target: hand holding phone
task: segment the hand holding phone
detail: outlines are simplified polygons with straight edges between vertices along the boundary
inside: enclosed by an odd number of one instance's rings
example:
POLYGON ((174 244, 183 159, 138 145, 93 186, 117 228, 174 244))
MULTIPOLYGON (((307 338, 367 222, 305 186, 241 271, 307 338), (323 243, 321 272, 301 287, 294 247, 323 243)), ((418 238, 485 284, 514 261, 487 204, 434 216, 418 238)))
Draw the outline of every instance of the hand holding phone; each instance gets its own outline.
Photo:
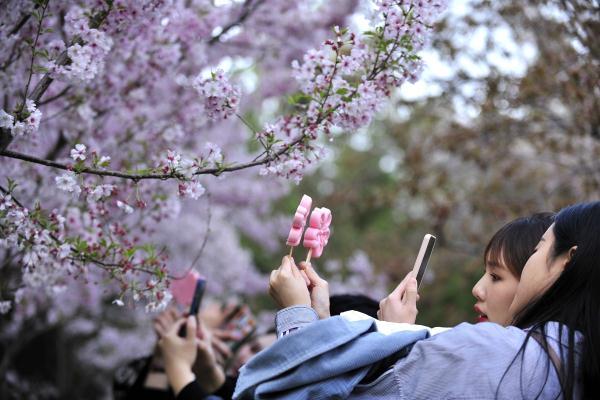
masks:
POLYGON ((416 303, 418 299, 418 294, 417 290, 422 280, 436 240, 433 235, 427 234, 424 238, 415 263, 412 272, 408 274, 392 293, 382 300, 377 315, 380 320, 384 321, 402 323, 415 323, 418 311, 416 307, 416 303))
MULTIPOLYGON (((206 280, 202 278, 198 277, 196 280, 196 284, 189 311, 188 315, 192 316, 196 316, 200 308, 201 303, 204 293, 206 285, 206 280)), ((180 329, 178 333, 180 337, 185 337, 186 331, 186 325, 184 324, 180 329)))

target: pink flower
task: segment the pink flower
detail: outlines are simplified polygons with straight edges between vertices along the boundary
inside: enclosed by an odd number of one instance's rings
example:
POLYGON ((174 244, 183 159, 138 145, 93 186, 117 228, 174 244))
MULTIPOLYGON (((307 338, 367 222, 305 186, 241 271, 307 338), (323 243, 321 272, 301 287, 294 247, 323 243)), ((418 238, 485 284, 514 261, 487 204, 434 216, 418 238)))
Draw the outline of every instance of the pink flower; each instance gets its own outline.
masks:
POLYGON ((167 165, 172 169, 176 169, 180 164, 181 159, 181 155, 173 151, 169 150, 167 152, 167 165))
POLYGON ((76 144, 74 149, 70 150, 70 155, 75 161, 80 160, 82 161, 86 159, 86 146, 82 144, 76 144))
POLYGON ((72 172, 67 172, 55 178, 55 183, 58 189, 72 193, 77 197, 81 193, 81 189, 77 183, 76 174, 72 172))

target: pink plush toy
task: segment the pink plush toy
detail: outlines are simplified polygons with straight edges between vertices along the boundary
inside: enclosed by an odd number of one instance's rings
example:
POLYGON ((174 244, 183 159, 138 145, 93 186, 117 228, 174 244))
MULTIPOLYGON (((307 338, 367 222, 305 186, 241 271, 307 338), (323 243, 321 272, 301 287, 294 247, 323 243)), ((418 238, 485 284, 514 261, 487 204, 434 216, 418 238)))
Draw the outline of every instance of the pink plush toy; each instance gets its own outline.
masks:
POLYGON ((312 206, 312 198, 304 194, 296 211, 292 222, 292 226, 287 239, 286 244, 291 246, 290 251, 290 257, 292 254, 293 248, 299 245, 301 240, 305 225, 312 206))
POLYGON ((304 237, 303 246, 309 249, 306 262, 310 262, 311 257, 315 258, 319 258, 328 242, 330 231, 329 227, 332 220, 332 215, 330 209, 324 208, 315 208, 310 217, 309 229, 307 227, 304 237))

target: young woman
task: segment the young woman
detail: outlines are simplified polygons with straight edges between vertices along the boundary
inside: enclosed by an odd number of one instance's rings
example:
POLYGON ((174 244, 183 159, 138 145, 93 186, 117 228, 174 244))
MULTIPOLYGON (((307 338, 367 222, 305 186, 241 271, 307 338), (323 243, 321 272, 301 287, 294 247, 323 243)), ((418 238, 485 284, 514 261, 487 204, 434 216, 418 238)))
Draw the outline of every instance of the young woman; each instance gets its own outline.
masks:
POLYGON ((508 311, 514 297, 524 267, 528 259, 534 251, 535 247, 542 236, 554 221, 554 213, 537 213, 530 216, 516 219, 508 223, 495 233, 488 243, 484 252, 484 260, 485 270, 483 275, 472 289, 472 294, 478 300, 474 307, 477 314, 477 322, 493 322, 505 325, 511 322, 508 311))
MULTIPOLYGON (((512 326, 505 327, 493 323, 471 324, 463 323, 448 331, 415 343, 408 355, 398 361, 373 384, 356 388, 350 398, 385 398, 418 399, 443 398, 511 399, 518 398, 564 399, 600 398, 600 329, 600 245, 600 201, 567 207, 555 217, 555 222, 545 233, 525 265, 513 299, 508 309, 508 319, 512 320, 512 326)), ((285 310, 285 327, 278 326, 278 332, 284 329, 291 334, 317 318, 317 314, 310 309, 311 295, 299 271, 291 259, 286 256, 280 268, 271 274, 270 293, 285 310)), ((413 294, 408 293, 413 283, 411 278, 405 281, 404 308, 416 308, 416 286, 413 294)))
MULTIPOLYGON (((508 310, 516 292, 523 268, 529 257, 542 236, 554 221, 554 213, 537 213, 530 216, 518 218, 508 223, 495 233, 488 243, 484 252, 484 262, 485 270, 483 275, 473 288, 472 293, 477 300, 474 308, 477 314, 477 322, 493 322, 505 325, 510 323, 508 310)), ((379 319, 391 322, 415 323, 417 309, 407 306, 407 296, 416 294, 416 281, 409 275, 389 296, 382 300, 380 304, 379 319)))

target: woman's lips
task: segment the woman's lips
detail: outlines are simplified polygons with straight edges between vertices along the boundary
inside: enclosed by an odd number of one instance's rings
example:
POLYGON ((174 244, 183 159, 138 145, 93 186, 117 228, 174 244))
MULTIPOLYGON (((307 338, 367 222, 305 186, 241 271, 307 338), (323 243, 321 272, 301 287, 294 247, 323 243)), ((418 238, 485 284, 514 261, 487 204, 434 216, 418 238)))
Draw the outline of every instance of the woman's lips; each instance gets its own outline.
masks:
POLYGON ((488 319, 487 315, 483 313, 481 309, 476 305, 474 307, 475 312, 478 314, 476 321, 477 323, 482 322, 487 322, 488 320, 488 319))

